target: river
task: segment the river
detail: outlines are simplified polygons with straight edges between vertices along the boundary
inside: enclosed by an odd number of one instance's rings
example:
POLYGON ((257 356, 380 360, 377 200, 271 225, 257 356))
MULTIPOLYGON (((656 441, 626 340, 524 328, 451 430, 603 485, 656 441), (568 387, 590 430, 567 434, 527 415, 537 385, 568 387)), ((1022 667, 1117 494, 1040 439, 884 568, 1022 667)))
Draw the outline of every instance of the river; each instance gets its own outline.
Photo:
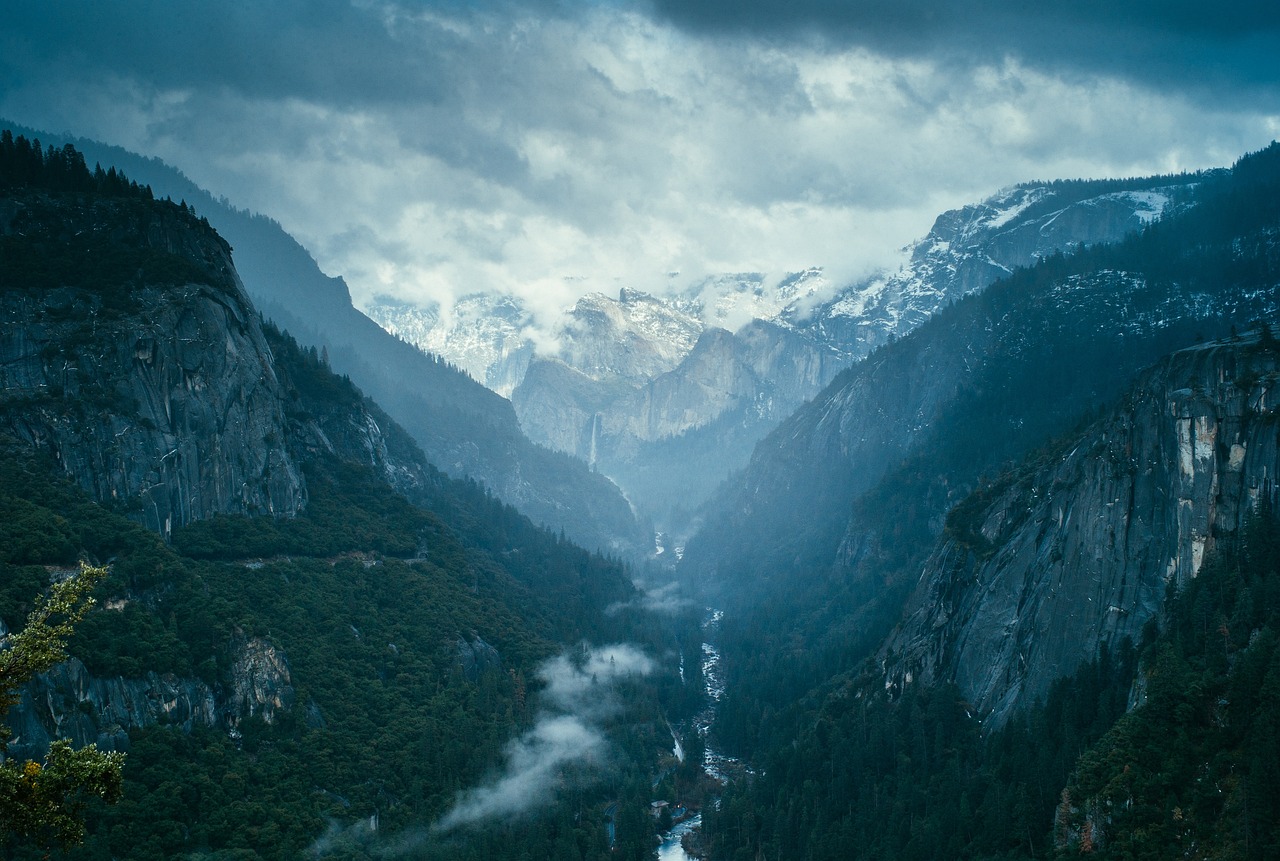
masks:
MULTIPOLYGON (((723 786, 728 782, 732 771, 744 769, 740 762, 713 749, 707 741, 716 716, 716 709, 725 692, 725 684, 720 655, 714 644, 715 634, 723 617, 723 611, 710 608, 703 623, 702 662, 702 673, 707 697, 706 706, 695 720, 695 728, 704 745, 703 771, 723 786)), ((676 824, 662 836, 658 852, 658 861, 696 861, 682 847, 682 838, 702 825, 701 813, 676 824)), ((683 752, 677 736, 675 744, 680 759, 683 752)), ((683 678, 683 656, 681 662, 681 674, 683 678)))
POLYGON ((693 861, 683 848, 682 840, 685 835, 701 826, 701 815, 697 814, 673 826, 671 830, 662 835, 658 853, 658 861, 693 861))

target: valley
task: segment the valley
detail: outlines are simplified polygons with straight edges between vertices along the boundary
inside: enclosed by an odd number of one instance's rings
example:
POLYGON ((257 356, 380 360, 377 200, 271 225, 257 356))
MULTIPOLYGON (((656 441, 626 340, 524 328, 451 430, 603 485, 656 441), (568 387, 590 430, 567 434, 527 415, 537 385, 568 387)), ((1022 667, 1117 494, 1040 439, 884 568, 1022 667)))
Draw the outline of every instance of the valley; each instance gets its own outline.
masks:
POLYGON ((108 570, 61 660, 22 675, 5 714, 0 810, 31 804, 47 752, 58 739, 125 755, 119 802, 58 797, 87 828, 81 845, 48 849, 46 833, 5 831, 4 857, 589 859, 1171 857, 1268 858, 1280 843, 1280 795, 1268 768, 1278 735, 1277 385, 1280 375, 1280 149, 1274 144, 1220 169, 1128 179, 1026 183, 940 215, 895 268, 840 286, 817 270, 713 276, 661 296, 634 289, 586 293, 549 323, 512 296, 472 292, 447 309, 379 299, 360 313, 347 290, 277 225, 187 187, 171 168, 137 161, 149 182, 88 161, 76 144, 36 145, 17 128, 0 141, 0 633, 9 656, 52 579, 74 578, 82 563, 108 570))

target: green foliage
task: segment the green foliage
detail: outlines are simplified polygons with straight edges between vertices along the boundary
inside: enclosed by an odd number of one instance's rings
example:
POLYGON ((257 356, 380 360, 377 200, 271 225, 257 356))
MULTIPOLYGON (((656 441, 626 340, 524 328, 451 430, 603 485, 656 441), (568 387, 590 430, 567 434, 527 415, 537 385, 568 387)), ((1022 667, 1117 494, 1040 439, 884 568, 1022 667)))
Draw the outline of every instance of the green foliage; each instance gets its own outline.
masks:
POLYGON ((1125 688, 1133 666, 1131 651, 1115 656, 1108 653, 1053 687, 1045 705, 1015 719, 1010 725, 986 737, 954 686, 910 686, 894 701, 874 692, 874 679, 853 679, 831 691, 823 700, 798 706, 811 715, 792 746, 774 753, 755 782, 731 788, 719 810, 705 814, 713 858, 757 857, 808 859, 892 858, 899 859, 1041 858, 1050 848, 1049 821, 1076 756, 1090 740, 1098 738, 1125 709, 1125 688))
POLYGON ((44 311, 50 320, 79 319, 90 311, 118 314, 139 312, 135 287, 201 284, 225 288, 231 283, 222 260, 197 250, 180 232, 225 247, 205 219, 198 219, 186 205, 154 200, 150 188, 133 183, 114 170, 89 172, 80 153, 70 145, 42 153, 38 141, 31 142, 6 130, 0 133, 0 194, 14 203, 9 222, 0 226, 0 291, 46 292, 63 290, 69 293, 44 311))
MULTIPOLYGON (((0 652, 0 717, 18 701, 17 689, 37 674, 66 659, 66 642, 94 602, 89 594, 97 582, 105 577, 106 569, 82 567, 80 573, 55 582, 49 595, 38 596, 23 628, 8 637, 7 648, 0 652)), ((0 731, 0 742, 8 736, 0 731)))
POLYGON ((74 556, 76 546, 70 525, 64 518, 27 500, 13 497, 0 497, 0 562, 10 563, 19 562, 40 564, 65 562, 74 556))
POLYGON ((333 459, 315 460, 306 468, 309 494, 307 516, 294 519, 251 518, 241 515, 218 516, 175 530, 172 539, 175 548, 184 555, 198 559, 235 559, 289 555, 331 557, 345 552, 362 551, 402 557, 412 556, 425 538, 424 530, 442 528, 434 516, 411 505, 404 497, 389 490, 368 469, 333 459))
POLYGON ((121 795, 121 774, 125 756, 120 753, 99 751, 92 745, 76 750, 64 739, 52 743, 42 763, 28 761, 20 765, 15 761, 0 762, 0 809, 4 831, 0 836, 0 840, 13 836, 42 845, 57 844, 68 846, 82 841, 85 830, 83 819, 88 800, 95 797, 108 804, 117 802, 121 795))
POLYGON ((1207 560, 1199 575, 1170 606, 1163 632, 1143 650, 1144 705, 1121 719, 1103 739, 1083 756, 1059 812, 1057 837, 1066 855, 1085 850, 1096 858, 1154 859, 1163 857, 1269 859, 1280 853, 1280 783, 1275 774, 1280 758, 1280 522, 1268 511, 1251 520, 1243 551, 1222 553, 1207 560))
MULTIPOLYGON (((48 574, 43 565, 74 565, 78 555, 99 560, 116 557, 116 563, 99 590, 119 588, 124 582, 150 588, 165 577, 165 567, 174 563, 158 537, 113 512, 88 500, 83 491, 66 479, 49 474, 53 466, 25 450, 12 439, 0 436, 0 511, 7 512, 0 522, 0 620, 15 629, 33 609, 32 598, 47 585, 48 574)), ((100 628, 96 613, 79 625, 73 639, 74 651, 99 670, 108 669, 97 661, 106 651, 78 641, 100 628)), ((117 630, 122 641, 114 647, 126 647, 130 639, 117 630)))
MULTIPOLYGON (((645 681, 621 693, 626 710, 608 728, 620 774, 616 780, 566 790, 561 803, 536 816, 437 837, 423 829, 496 766, 509 740, 536 719, 540 662, 580 637, 648 643, 654 653, 670 646, 670 633, 630 614, 604 615, 607 604, 633 596, 620 567, 542 531, 476 487, 443 479, 422 494, 437 501, 438 514, 411 505, 363 466, 319 458, 307 466, 312 506, 294 520, 219 518, 179 535, 179 547, 202 547, 200 560, 182 556, 48 472, 46 465, 15 447, 0 464, 0 495, 39 521, 66 523, 51 533, 114 558, 111 574, 98 585, 99 606, 80 623, 70 646, 94 675, 137 677, 151 671, 198 677, 216 690, 231 689, 236 637, 266 638, 288 658, 296 704, 269 725, 256 718, 240 721, 237 741, 223 727, 197 728, 189 735, 164 724, 131 730, 122 801, 110 807, 89 805, 87 838, 75 858, 165 858, 184 856, 295 858, 314 848, 329 857, 374 857, 389 835, 410 835, 423 858, 609 858, 602 811, 626 779, 645 787, 656 751, 669 742, 657 713, 669 679, 645 681), (457 641, 476 637, 497 648, 502 664, 471 676, 463 672, 457 641), (379 835, 360 825, 377 816, 379 835)), ((48 575, 29 552, 0 567, 0 610, 7 620, 21 612, 48 575)), ((39 857, 18 842, 6 850, 14 858, 39 857)), ((300 407, 320 413, 322 404, 302 402, 300 407)))
POLYGON ((87 168, 83 155, 68 143, 59 149, 51 145, 43 152, 39 140, 29 141, 22 135, 14 136, 11 130, 5 128, 0 134, 0 192, 32 188, 61 193, 89 193, 151 200, 152 194, 150 188, 130 181, 114 169, 103 171, 99 165, 92 173, 87 168))
MULTIPOLYGON (((7 759, 0 763, 0 844, 14 836, 44 845, 55 841, 64 845, 78 842, 84 834, 83 815, 86 798, 95 797, 111 804, 120 798, 123 754, 98 751, 93 745, 74 751, 68 741, 54 741, 42 762, 7 759)), ((80 572, 55 582, 48 595, 38 597, 24 627, 8 637, 7 647, 0 652, 0 720, 20 701, 19 687, 67 657, 66 643, 93 603, 89 593, 106 574, 103 568, 82 567, 80 572)), ((0 755, 5 752, 10 733, 7 726, 0 725, 0 755)))
POLYGON ((878 676, 851 679, 796 705, 795 732, 788 745, 777 745, 755 781, 730 788, 719 810, 706 813, 706 831, 713 858, 934 858, 977 859, 1078 857, 1160 859, 1168 857, 1266 859, 1280 852, 1280 746, 1280 523, 1266 511, 1251 520, 1243 549, 1214 554, 1182 594, 1170 598, 1163 630, 1153 627, 1140 655, 1130 647, 1109 651, 1053 686, 1045 702, 1015 716, 1007 726, 985 736, 954 688, 909 686, 896 701, 876 692, 878 676), (1146 703, 1128 711, 1136 674, 1146 703))
MULTIPOLYGON (((104 201, 93 197, 86 203, 28 196, 11 226, 11 231, 0 237, 0 291, 49 291, 64 288, 91 296, 106 310, 119 313, 137 312, 134 290, 141 285, 224 284, 226 279, 212 267, 185 253, 177 253, 154 242, 152 233, 170 223, 189 219, 175 211, 172 204, 150 201, 104 201), (68 226, 69 213, 75 214, 75 228, 68 226)), ((69 305, 67 313, 74 313, 75 305, 69 305)))

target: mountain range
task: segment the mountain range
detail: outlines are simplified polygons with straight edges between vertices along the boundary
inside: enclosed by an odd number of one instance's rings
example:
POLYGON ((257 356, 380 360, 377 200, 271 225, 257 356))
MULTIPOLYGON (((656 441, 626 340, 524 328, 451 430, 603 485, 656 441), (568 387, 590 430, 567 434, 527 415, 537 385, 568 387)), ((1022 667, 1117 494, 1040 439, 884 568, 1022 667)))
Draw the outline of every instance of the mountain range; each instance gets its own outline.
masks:
POLYGON ((952 302, 1046 256, 1078 246, 1112 242, 1158 218, 1191 177, 1167 176, 1120 181, 1024 184, 1007 189, 979 203, 941 214, 927 235, 904 250, 906 260, 900 268, 837 290, 816 268, 774 280, 752 273, 711 277, 668 297, 623 288, 616 299, 596 292, 582 298, 551 326, 550 340, 559 346, 547 355, 535 349, 534 319, 514 296, 466 296, 447 317, 435 306, 420 310, 404 302, 378 301, 365 310, 388 330, 452 362, 512 400, 524 431, 535 441, 585 460, 614 480, 673 543, 682 543, 694 529, 696 510, 731 473, 745 466, 756 442, 853 362, 906 333, 952 302))
MULTIPOLYGON (((678 297, 585 295, 556 326, 557 354, 540 356, 527 338, 530 318, 515 300, 475 294, 447 312, 379 303, 386 331, 352 308, 348 292, 270 221, 186 192, 176 204, 65 147, 34 153, 5 136, 0 191, 0 451, 0 636, 20 625, 38 590, 79 558, 112 563, 112 573, 72 647, 77 659, 31 681, 10 720, 13 755, 35 757, 57 735, 130 752, 133 797, 91 813, 87 857, 374 855, 398 846, 427 857, 651 857, 654 808, 666 800, 703 801, 702 847, 712 857, 1055 858, 1073 854, 1266 858, 1280 843, 1280 795, 1267 762, 1280 726, 1280 543, 1276 385, 1280 377, 1280 144, 1215 171, 1140 179, 1030 183, 940 216, 897 271, 836 291, 813 269, 772 284, 757 274, 708 279, 678 297), (548 809, 487 819, 458 837, 428 827, 487 794, 462 791, 547 754, 548 809), (666 569, 630 569, 572 543, 642 557, 651 545, 619 488, 661 531, 666 569), (725 787, 670 754, 713 746, 745 764, 725 787), (723 679, 709 727, 704 673, 713 656, 723 679), (633 579, 661 573, 673 582, 647 594, 633 579)), ((181 176, 153 163, 134 162, 175 184, 181 176)))
POLYGON ((388 410, 422 447, 432 462, 454 477, 472 477, 540 523, 565 532, 584 546, 632 555, 649 546, 649 539, 615 485, 583 464, 532 442, 523 434, 509 402, 480 385, 437 355, 428 355, 394 337, 354 308, 344 280, 323 274, 312 256, 272 219, 239 210, 194 185, 183 174, 161 162, 93 141, 49 134, 8 123, 13 131, 58 147, 72 143, 89 161, 119 167, 135 181, 149 185, 156 196, 167 196, 198 209, 235 250, 236 271, 259 311, 307 345, 325 351, 334 369, 350 378, 388 410))

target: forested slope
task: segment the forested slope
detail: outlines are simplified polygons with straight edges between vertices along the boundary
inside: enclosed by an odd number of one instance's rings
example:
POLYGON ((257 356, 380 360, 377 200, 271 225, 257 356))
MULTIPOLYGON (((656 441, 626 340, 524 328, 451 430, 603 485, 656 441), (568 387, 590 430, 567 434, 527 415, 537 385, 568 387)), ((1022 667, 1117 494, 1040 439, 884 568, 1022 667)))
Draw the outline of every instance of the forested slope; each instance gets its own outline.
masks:
MULTIPOLYGON (((642 812, 657 755, 670 745, 663 714, 679 719, 685 687, 657 660, 676 647, 682 622, 656 623, 632 609, 636 593, 623 566, 530 522, 478 484, 449 478, 429 464, 413 440, 318 354, 261 322, 239 285, 224 244, 200 218, 111 172, 90 172, 73 149, 43 151, 10 137, 0 153, 4 343, 22 361, 8 364, 0 404, 0 623, 15 631, 48 581, 85 559, 111 568, 72 644, 73 660, 32 681, 8 719, 15 732, 7 755, 35 758, 54 735, 127 752, 124 801, 90 810, 88 841, 68 857, 370 857, 392 850, 439 858, 614 857, 648 851, 653 827, 642 812), (548 723, 573 721, 598 757, 557 759, 525 804, 440 832, 430 827, 542 737, 548 723), (606 661, 593 690, 602 710, 579 716, 559 693, 566 681, 592 685, 591 662, 606 661), (614 849, 609 849, 606 810, 618 800, 614 849), (184 515, 155 519, 148 501, 163 502, 184 515), (252 493, 256 479, 279 472, 289 480, 252 493), (238 465, 266 449, 273 469, 238 465), (175 326, 157 325, 155 309, 173 309, 175 326), (66 325, 76 329, 75 343, 60 339, 66 325)), ((43 857, 43 849, 10 842, 7 857, 43 857)))

